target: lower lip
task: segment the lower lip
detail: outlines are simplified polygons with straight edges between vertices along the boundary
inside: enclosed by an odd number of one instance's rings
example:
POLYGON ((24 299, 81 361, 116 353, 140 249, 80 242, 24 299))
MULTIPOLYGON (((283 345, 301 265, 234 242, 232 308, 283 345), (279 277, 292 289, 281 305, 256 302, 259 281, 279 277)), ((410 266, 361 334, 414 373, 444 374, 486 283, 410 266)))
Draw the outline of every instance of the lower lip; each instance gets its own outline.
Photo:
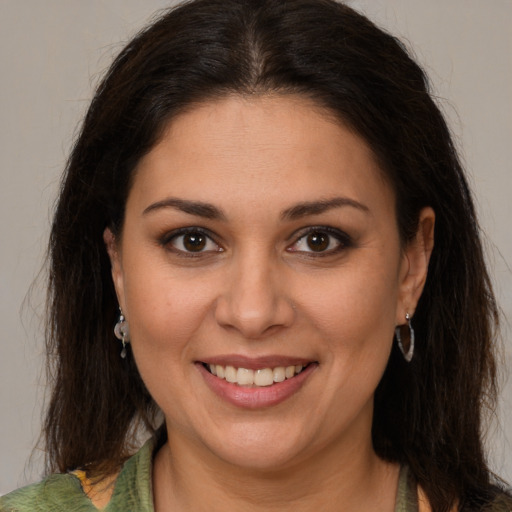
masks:
POLYGON ((258 409, 273 406, 283 402, 298 392, 308 378, 317 367, 317 363, 311 363, 299 374, 282 382, 265 387, 246 387, 231 383, 217 377, 212 374, 204 367, 202 363, 195 363, 206 382, 209 388, 218 396, 224 400, 238 407, 249 409, 258 409))

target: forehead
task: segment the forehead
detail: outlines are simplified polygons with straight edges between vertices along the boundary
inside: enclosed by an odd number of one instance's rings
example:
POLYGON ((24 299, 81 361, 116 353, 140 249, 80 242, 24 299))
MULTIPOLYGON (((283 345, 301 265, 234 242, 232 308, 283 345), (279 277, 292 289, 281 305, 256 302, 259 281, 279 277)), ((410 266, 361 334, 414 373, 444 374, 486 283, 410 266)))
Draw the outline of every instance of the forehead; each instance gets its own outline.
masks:
POLYGON ((170 122, 159 141, 138 165, 131 194, 144 201, 157 200, 164 194, 206 201, 225 201, 230 197, 245 196, 246 204, 264 199, 267 204, 310 200, 313 195, 317 199, 324 199, 334 195, 367 196, 369 191, 383 199, 393 201, 391 192, 371 150, 364 140, 339 121, 329 112, 307 99, 299 96, 272 95, 251 97, 230 96, 196 105, 170 122))

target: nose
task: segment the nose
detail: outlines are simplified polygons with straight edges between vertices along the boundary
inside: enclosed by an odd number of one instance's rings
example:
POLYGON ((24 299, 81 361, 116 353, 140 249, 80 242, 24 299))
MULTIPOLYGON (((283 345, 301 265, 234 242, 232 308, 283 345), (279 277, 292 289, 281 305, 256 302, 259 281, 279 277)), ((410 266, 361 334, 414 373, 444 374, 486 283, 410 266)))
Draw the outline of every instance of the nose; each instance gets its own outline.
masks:
POLYGON ((296 313, 291 298, 286 295, 287 290, 285 272, 272 262, 269 257, 252 255, 252 257, 240 257, 230 265, 222 290, 216 302, 215 315, 218 324, 225 328, 237 330, 245 339, 256 339, 268 335, 292 324, 296 313))

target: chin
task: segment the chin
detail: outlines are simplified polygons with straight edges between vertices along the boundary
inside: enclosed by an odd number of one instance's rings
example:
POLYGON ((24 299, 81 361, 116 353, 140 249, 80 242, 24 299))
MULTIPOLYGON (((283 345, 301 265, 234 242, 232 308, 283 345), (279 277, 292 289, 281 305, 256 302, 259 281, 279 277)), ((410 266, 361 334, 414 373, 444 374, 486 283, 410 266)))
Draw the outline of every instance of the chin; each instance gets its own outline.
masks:
POLYGON ((226 463, 247 470, 262 472, 272 472, 291 466, 300 459, 306 448, 310 443, 306 442, 299 433, 291 433, 289 430, 278 432, 275 427, 270 430, 265 428, 259 428, 253 424, 247 425, 242 424, 230 429, 230 433, 221 440, 205 440, 209 447, 211 452, 226 463))

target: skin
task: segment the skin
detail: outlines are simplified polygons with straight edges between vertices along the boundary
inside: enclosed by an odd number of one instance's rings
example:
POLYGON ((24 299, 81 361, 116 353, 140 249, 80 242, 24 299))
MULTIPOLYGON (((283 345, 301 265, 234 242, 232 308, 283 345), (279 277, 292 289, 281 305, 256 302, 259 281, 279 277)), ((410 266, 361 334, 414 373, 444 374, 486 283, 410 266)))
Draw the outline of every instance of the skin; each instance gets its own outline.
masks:
POLYGON ((127 202, 122 236, 117 240, 107 228, 104 237, 112 263, 112 274, 121 308, 130 325, 132 351, 145 384, 165 415, 169 441, 157 454, 154 465, 155 510, 325 510, 369 510, 394 510, 398 468, 379 459, 372 449, 371 430, 374 392, 387 364, 396 325, 405 324, 405 313, 413 314, 425 281, 433 241, 434 213, 429 208, 422 210, 416 238, 404 248, 400 243, 396 221, 394 195, 366 142, 305 98, 278 95, 249 98, 234 96, 198 105, 173 120, 157 145, 140 161, 127 202), (212 391, 199 363, 237 356, 249 358, 286 356, 313 363, 300 389, 276 405, 250 408, 236 406, 212 391), (200 251, 187 252, 186 237, 175 231, 182 228, 199 228, 208 234, 200 251), (319 247, 307 241, 311 229, 328 245, 319 247), (211 209, 183 207, 183 200, 206 203, 211 209), (327 208, 306 207, 331 200, 327 208))

